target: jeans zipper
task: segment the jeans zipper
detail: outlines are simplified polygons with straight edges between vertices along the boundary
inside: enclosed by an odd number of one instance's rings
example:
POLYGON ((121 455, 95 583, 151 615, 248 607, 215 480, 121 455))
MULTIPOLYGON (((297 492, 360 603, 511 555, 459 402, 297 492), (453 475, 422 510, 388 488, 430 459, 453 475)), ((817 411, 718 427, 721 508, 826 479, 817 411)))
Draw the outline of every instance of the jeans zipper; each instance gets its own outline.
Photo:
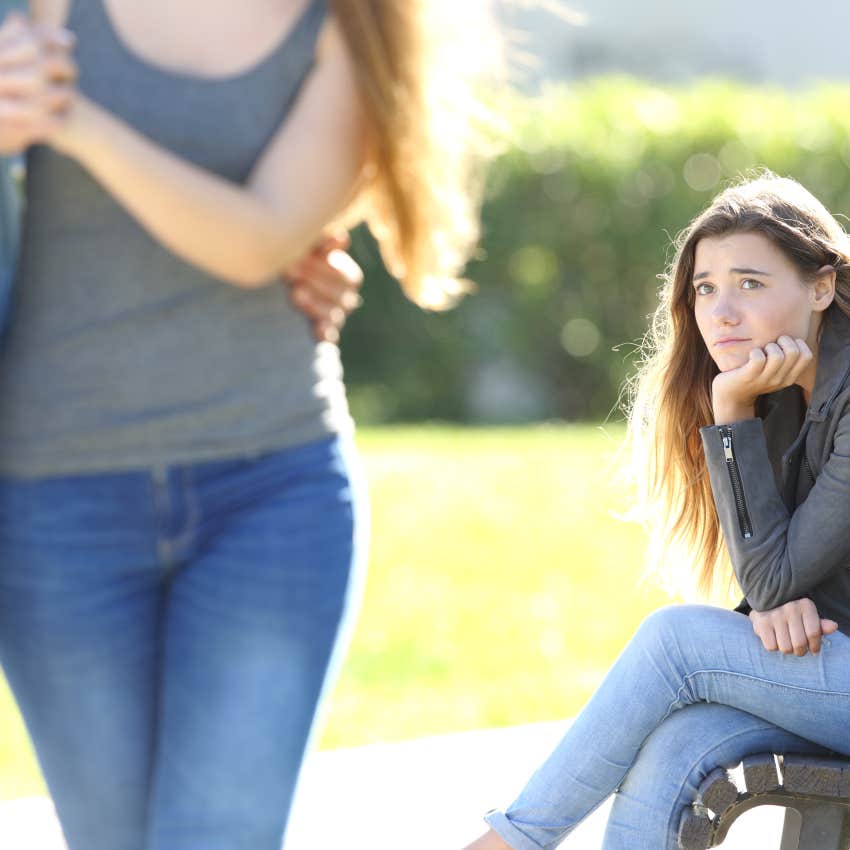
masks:
POLYGON ((751 521, 747 508, 742 487, 738 465, 734 455, 731 427, 721 426, 720 431, 723 442, 725 458, 735 500, 740 530, 744 539, 750 539, 753 534, 751 521))

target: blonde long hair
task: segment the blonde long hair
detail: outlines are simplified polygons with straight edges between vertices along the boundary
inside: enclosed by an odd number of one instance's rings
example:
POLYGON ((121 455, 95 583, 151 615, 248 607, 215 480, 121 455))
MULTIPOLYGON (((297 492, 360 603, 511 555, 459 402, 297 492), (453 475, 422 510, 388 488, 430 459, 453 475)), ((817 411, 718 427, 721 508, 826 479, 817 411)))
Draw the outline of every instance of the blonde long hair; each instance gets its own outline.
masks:
POLYGON ((701 239, 736 232, 758 233, 768 238, 794 264, 805 281, 812 281, 818 269, 830 264, 836 271, 835 308, 850 315, 850 237, 822 204, 796 181, 766 172, 726 189, 676 238, 674 259, 663 279, 659 302, 643 344, 641 366, 633 386, 629 431, 638 486, 639 513, 650 530, 649 559, 674 574, 683 566, 692 568, 698 590, 705 594, 730 591, 734 581, 714 504, 698 429, 713 423, 711 384, 718 371, 699 333, 694 314, 693 274, 696 245, 701 239))
MULTIPOLYGON (((378 242, 385 263, 414 302, 433 309, 445 308, 467 286, 458 278, 479 240, 479 212, 487 147, 483 143, 480 103, 473 94, 468 65, 461 68, 457 20, 440 13, 450 8, 440 0, 330 0, 353 60, 361 94, 370 124, 372 140, 367 184, 361 196, 363 214, 378 242)), ((481 33, 469 32, 468 52, 479 50, 481 33)))

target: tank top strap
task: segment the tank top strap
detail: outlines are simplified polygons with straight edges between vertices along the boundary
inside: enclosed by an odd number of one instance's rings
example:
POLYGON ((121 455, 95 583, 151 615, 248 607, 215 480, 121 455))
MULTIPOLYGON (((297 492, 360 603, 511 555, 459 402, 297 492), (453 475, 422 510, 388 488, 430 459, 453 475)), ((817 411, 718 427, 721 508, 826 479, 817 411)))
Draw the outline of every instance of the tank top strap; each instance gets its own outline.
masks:
POLYGON ((303 26, 306 30, 305 37, 305 42, 314 48, 322 25, 327 15, 328 11, 327 0, 310 0, 294 30, 296 30, 303 26))
POLYGON ((296 44, 311 56, 315 54, 316 46, 320 32, 328 11, 327 0, 309 0, 308 4, 298 20, 287 36, 283 38, 275 53, 277 55, 296 44))
POLYGON ((65 27, 81 37, 87 42, 94 41, 99 45, 99 51, 108 50, 114 50, 121 47, 121 43, 116 43, 116 34, 106 9, 103 5, 101 0, 70 0, 70 6, 65 27))
MULTIPOLYGON (((106 58, 102 54, 107 53, 133 59, 138 63, 153 69, 152 65, 136 56, 125 44, 118 33, 103 0, 70 0, 70 8, 65 26, 89 44, 97 44, 98 59, 106 58)), ((327 0, 308 0, 307 5, 276 47, 254 67, 256 69, 279 60, 282 54, 297 46, 300 51, 313 55, 321 28, 328 11, 327 0)))

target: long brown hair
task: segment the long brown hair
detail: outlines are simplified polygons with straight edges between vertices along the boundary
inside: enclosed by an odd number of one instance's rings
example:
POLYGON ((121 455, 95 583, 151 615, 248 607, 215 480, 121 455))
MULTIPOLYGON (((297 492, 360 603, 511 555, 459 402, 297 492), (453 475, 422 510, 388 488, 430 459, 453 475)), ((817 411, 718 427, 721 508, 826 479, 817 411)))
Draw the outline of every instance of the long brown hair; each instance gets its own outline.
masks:
MULTIPOLYGON (((351 55, 371 130, 369 179, 362 196, 364 216, 378 242, 387 268, 400 279, 405 292, 415 303, 432 308, 446 307, 465 286, 458 278, 477 243, 485 147, 478 118, 482 112, 467 71, 458 64, 450 18, 440 17, 441 0, 330 0, 351 55)), ((480 33, 469 32, 468 52, 479 48, 480 33)))
POLYGON ((681 566, 694 567, 697 588, 705 594, 731 589, 733 579, 709 483, 699 429, 713 423, 711 384, 718 371, 702 339, 695 320, 693 278, 696 246, 701 239, 736 232, 758 233, 768 238, 794 264, 804 281, 811 281, 824 265, 836 268, 835 307, 850 315, 850 238, 828 210, 798 182, 766 172, 725 189, 675 240, 675 256, 663 279, 659 302, 643 344, 641 366, 633 386, 633 400, 629 417, 629 436, 635 455, 640 512, 650 529, 649 558, 676 571, 681 566))

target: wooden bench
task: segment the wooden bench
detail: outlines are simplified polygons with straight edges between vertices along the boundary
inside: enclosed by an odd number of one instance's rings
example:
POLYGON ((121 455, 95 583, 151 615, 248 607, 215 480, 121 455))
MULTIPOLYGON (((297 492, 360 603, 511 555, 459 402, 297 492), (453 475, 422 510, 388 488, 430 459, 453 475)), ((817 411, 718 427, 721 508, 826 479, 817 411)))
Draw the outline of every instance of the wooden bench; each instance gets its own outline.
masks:
POLYGON ((777 756, 770 753, 748 756, 738 767, 731 770, 717 768, 701 782, 696 802, 683 813, 679 829, 679 847, 683 850, 703 850, 720 845, 724 840, 732 823, 744 812, 759 805, 776 805, 786 807, 783 834, 779 850, 848 850, 850 846, 850 759, 811 757, 800 755, 777 756))

